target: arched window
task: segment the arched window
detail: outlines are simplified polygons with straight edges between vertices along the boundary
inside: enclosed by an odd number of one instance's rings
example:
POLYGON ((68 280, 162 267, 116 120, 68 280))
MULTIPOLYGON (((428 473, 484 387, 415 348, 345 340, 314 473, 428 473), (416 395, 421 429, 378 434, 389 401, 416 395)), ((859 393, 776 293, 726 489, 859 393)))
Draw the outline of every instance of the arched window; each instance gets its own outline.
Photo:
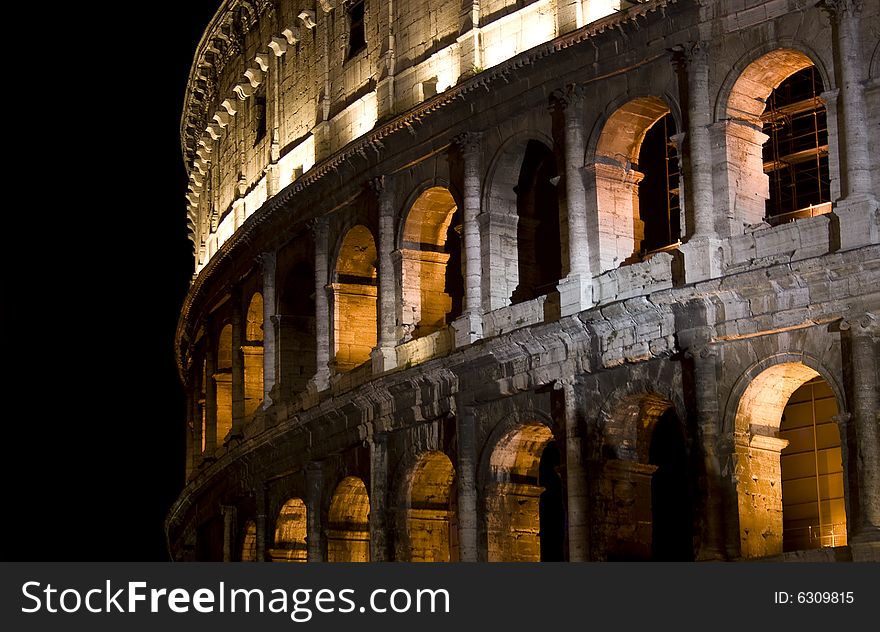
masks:
POLYGON ((355 477, 346 477, 337 485, 331 500, 328 517, 329 522, 328 537, 328 562, 370 562, 369 497, 362 479, 355 477))
POLYGON ((307 508, 300 498, 292 498, 285 502, 277 516, 274 540, 274 546, 271 552, 272 562, 305 562, 307 558, 307 508))
POLYGON ((458 561, 458 554, 454 481, 455 473, 452 463, 444 453, 437 451, 432 451, 421 455, 412 472, 405 492, 406 534, 409 549, 402 552, 404 560, 416 562, 437 562, 458 561))
POLYGON ((589 170, 594 172, 595 203, 598 211, 599 263, 602 271, 640 260, 652 252, 676 245, 680 238, 679 168, 675 141, 676 127, 668 105, 657 96, 635 98, 616 110, 607 120, 598 139, 595 162, 589 170))
POLYGON ((371 232, 364 225, 357 225, 347 232, 337 259, 333 287, 334 304, 333 308, 335 365, 338 372, 345 372, 369 360, 371 350, 375 347, 377 339, 377 316, 376 303, 377 291, 376 246, 371 232))
POLYGON ((501 438, 493 449, 490 459, 490 482, 486 494, 488 561, 563 561, 564 543, 565 505, 555 468, 559 463, 559 452, 553 442, 552 432, 545 424, 537 422, 520 424, 501 438))
POLYGON ((792 550, 845 545, 847 538, 841 439, 834 417, 838 411, 836 399, 829 386, 815 370, 799 362, 786 362, 767 368, 751 381, 740 399, 736 415, 736 433, 745 439, 736 444, 738 460, 744 467, 737 474, 741 552, 744 557, 765 557, 792 550))
POLYGON ((217 366, 213 377, 216 385, 216 439, 218 448, 222 444, 232 428, 232 360, 233 356, 232 339, 232 324, 227 324, 222 328, 217 349, 217 366))
POLYGON ((242 349, 244 364, 244 375, 245 417, 250 418, 258 407, 263 398, 263 299, 261 293, 255 293, 252 298, 246 315, 245 342, 242 349))
POLYGON ((461 214, 450 192, 444 187, 431 187, 423 192, 410 208, 404 228, 400 250, 402 289, 402 311, 400 320, 405 332, 404 337, 418 338, 437 331, 453 321, 461 313, 464 285, 461 267, 461 214))
POLYGON ((280 372, 278 380, 289 396, 302 392, 306 389, 308 382, 315 374, 317 366, 316 351, 315 302, 315 274, 311 263, 305 259, 292 264, 286 272, 281 283, 278 307, 278 340, 280 359, 280 372))

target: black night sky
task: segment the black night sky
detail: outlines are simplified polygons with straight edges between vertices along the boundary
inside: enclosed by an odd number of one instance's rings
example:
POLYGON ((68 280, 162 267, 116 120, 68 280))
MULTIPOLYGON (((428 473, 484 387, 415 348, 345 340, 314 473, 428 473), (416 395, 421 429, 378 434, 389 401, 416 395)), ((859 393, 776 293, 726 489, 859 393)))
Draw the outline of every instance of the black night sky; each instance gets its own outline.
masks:
POLYGON ((2 559, 12 561, 167 561, 163 524, 166 511, 182 487, 184 462, 184 402, 174 363, 173 338, 178 313, 192 272, 191 248, 185 234, 185 171, 180 153, 179 124, 185 84, 198 39, 219 5, 219 0, 188 0, 184 2, 134 5, 115 15, 96 16, 70 4, 50 21, 62 31, 34 27, 34 56, 22 56, 22 90, 5 103, 17 113, 6 121, 21 138, 19 151, 7 153, 14 161, 5 190, 21 193, 4 204, 4 278, 2 307, 6 365, 12 381, 5 381, 3 458, 4 480, 2 559))

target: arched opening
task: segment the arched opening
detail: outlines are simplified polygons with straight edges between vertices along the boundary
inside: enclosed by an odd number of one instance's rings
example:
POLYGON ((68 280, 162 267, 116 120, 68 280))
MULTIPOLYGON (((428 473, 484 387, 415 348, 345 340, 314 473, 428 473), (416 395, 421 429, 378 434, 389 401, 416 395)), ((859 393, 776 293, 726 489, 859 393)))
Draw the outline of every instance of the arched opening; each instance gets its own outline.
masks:
POLYGON ((218 447, 222 444, 232 428, 232 366, 233 362, 232 333, 232 327, 230 323, 222 327, 217 350, 217 366, 213 377, 216 387, 216 438, 218 447))
POLYGON ((402 289, 402 310, 400 321, 404 329, 404 338, 418 338, 437 331, 450 323, 461 314, 464 285, 461 264, 461 213, 449 191, 442 187, 431 187, 423 192, 415 201, 409 211, 403 232, 400 250, 402 289))
POLYGON ((838 413, 835 397, 827 382, 820 378, 813 378, 798 388, 789 399, 783 411, 778 435, 789 443, 781 452, 781 472, 784 551, 840 546, 847 544, 847 529, 840 434, 833 417, 838 413))
POLYGON ((207 361, 204 357, 200 365, 199 381, 198 420, 200 424, 200 433, 199 452, 203 454, 205 452, 207 444, 207 432, 208 428, 207 419, 207 380, 212 378, 208 376, 207 361))
POLYGON ((693 512, 690 500, 687 465, 687 454, 680 421, 672 407, 660 415, 654 426, 650 441, 648 463, 656 467, 651 479, 651 559, 655 561, 693 561, 693 512))
POLYGON ((437 451, 432 451, 421 455, 410 476, 406 498, 406 534, 409 545, 408 560, 414 562, 445 562, 458 560, 458 541, 455 516, 456 510, 454 503, 454 484, 455 472, 452 463, 444 453, 437 451))
POLYGON ((362 479, 355 477, 346 477, 337 485, 331 500, 328 519, 329 525, 327 541, 329 562, 370 562, 369 497, 362 479))
POLYGON ((847 540, 841 441, 834 417, 838 412, 837 401, 828 383, 812 368, 798 362, 787 362, 767 368, 751 381, 740 399, 736 416, 736 454, 743 471, 737 477, 741 553, 743 557, 759 557, 779 554, 784 551, 844 545, 847 540))
POLYGON ((241 562, 256 562, 256 523, 252 520, 248 520, 245 525, 244 534, 241 551, 241 562))
POLYGON ((274 540, 274 546, 271 551, 272 562, 307 562, 307 508, 300 498, 293 498, 285 502, 277 516, 274 540))
POLYGON ((559 203, 557 187, 559 181, 555 158, 552 150, 540 141, 530 140, 526 145, 515 190, 516 198, 517 224, 518 283, 510 298, 512 305, 554 292, 562 273, 559 203))
POLYGON ((769 176, 769 196, 766 202, 766 218, 769 223, 777 224, 830 211, 831 200, 828 155, 828 135, 826 110, 820 96, 824 89, 816 68, 812 65, 789 76, 770 93, 763 116, 763 133, 769 137, 763 148, 764 172, 769 176))
POLYGON ((342 243, 336 263, 333 287, 334 348, 336 371, 346 372, 368 360, 377 340, 377 311, 376 307, 377 289, 376 248, 372 234, 364 225, 357 225, 348 231, 342 243))
POLYGON ((305 391, 309 380, 315 375, 317 366, 316 352, 315 305, 315 278, 313 266, 307 261, 298 261, 292 265, 283 278, 281 283, 278 304, 278 341, 280 357, 278 380, 289 396, 305 391))
POLYGON ((488 552, 488 561, 520 561, 524 562, 559 561, 561 549, 557 541, 560 535, 558 526, 559 516, 565 516, 564 502, 553 478, 559 455, 557 450, 547 448, 553 440, 553 434, 545 424, 535 421, 519 425, 499 439, 490 457, 490 482, 486 493, 488 552), (542 516, 546 522, 542 524, 542 516))
POLYGON ((602 271, 640 260, 654 252, 675 246, 679 242, 681 221, 679 167, 676 145, 676 126, 668 105, 657 96, 634 98, 614 112, 605 123, 597 143, 595 164, 591 167, 595 174, 595 195, 599 219, 599 263, 602 271))
POLYGON ((798 50, 778 49, 764 55, 748 65, 733 85, 727 102, 725 127, 726 165, 717 172, 722 180, 716 186, 739 225, 754 225, 765 221, 774 225, 800 218, 829 212, 832 198, 829 163, 829 140, 825 107, 820 95, 824 90, 823 82, 811 59, 798 50))
POLYGON ((245 417, 250 418, 257 409, 263 398, 263 296, 259 293, 255 293, 252 298, 246 315, 245 340, 242 349, 244 364, 244 375, 245 417))
POLYGON ((670 400, 655 393, 642 393, 612 398, 605 413, 604 428, 604 471, 601 484, 601 505, 605 511, 600 519, 604 524, 606 558, 611 561, 693 561, 693 507, 688 475, 688 459, 682 424, 670 400))
POLYGON ((563 485, 558 469, 560 465, 560 454, 555 442, 550 441, 543 450, 539 463, 538 484, 543 490, 539 497, 539 521, 540 561, 565 561, 566 521, 563 485))

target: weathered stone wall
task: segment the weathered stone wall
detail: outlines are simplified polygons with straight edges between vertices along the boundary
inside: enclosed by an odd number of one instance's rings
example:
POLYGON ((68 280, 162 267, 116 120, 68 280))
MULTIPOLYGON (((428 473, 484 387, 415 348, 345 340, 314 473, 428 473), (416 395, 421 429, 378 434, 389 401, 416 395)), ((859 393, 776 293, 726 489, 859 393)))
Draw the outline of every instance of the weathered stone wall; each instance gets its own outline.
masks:
MULTIPOLYGON (((347 61, 347 28, 340 2, 320 3, 310 29, 297 3, 281 3, 274 11, 257 3, 252 21, 219 12, 198 55, 223 34, 235 42, 216 81, 196 80, 203 68, 197 56, 187 108, 223 111, 198 156, 198 113, 183 117, 185 154, 196 185, 190 193, 199 269, 181 316, 177 345, 182 374, 191 396, 187 485, 167 518, 172 553, 177 559, 247 557, 242 548, 252 520, 254 558, 269 560, 282 506, 297 497, 306 507, 306 559, 541 559, 539 463, 548 444, 558 448, 567 559, 649 559, 654 553, 652 487, 662 472, 649 453, 657 416, 672 410, 680 423, 685 493, 693 501, 683 529, 693 536, 686 559, 734 559, 782 554, 779 415, 800 377, 820 375, 837 399, 849 542, 836 559, 880 559, 880 472, 876 425, 880 246, 877 232, 876 165, 866 163, 845 123, 858 114, 876 123, 876 59, 864 64, 862 89, 840 67, 840 46, 822 10, 775 2, 652 2, 589 24, 575 2, 484 2, 478 23, 457 3, 367 3, 365 50, 347 61), (779 57, 817 65, 826 91, 833 201, 829 214, 772 227, 760 223, 764 181, 750 172, 755 147, 739 147, 744 94, 770 94, 769 62, 779 57), (685 207, 680 246, 637 263, 626 262, 639 235, 632 170, 627 168, 646 129, 668 108, 679 130, 685 207), (539 244, 561 258, 563 276, 548 294, 512 305, 523 249, 535 235, 522 235, 515 188, 529 141, 541 142, 555 158, 560 242, 539 244), (461 214, 462 315, 446 327, 448 262, 437 238, 407 238, 407 222, 422 193, 443 190, 461 214), (249 336, 249 301, 258 290, 265 299, 262 348, 249 336), (362 481, 358 515, 339 514, 338 484, 362 481), (527 41, 525 24, 549 20, 553 44, 527 41), (419 476, 428 452, 446 456, 452 472, 419 476), (259 88, 266 91, 267 137, 257 141, 258 111, 251 108, 259 88), (345 249, 345 237, 355 225, 371 236, 373 249, 345 249), (255 402, 258 349, 262 352, 263 402, 255 402), (224 327, 231 327, 231 363, 219 351, 224 327), (221 101, 249 89, 233 115, 221 101), (235 509, 235 520, 218 520, 222 507, 235 509), (355 296, 370 309, 354 310, 345 302, 355 296), (436 332, 410 340, 418 324, 436 332), (446 66, 461 74, 442 86, 446 66), (874 179, 874 193, 864 190, 863 173, 874 179), (490 50, 492 41, 506 41, 509 51, 490 50), (281 32, 294 24, 298 43, 281 32), (800 367, 786 378, 778 366, 800 367)), ((862 62, 875 55, 878 9, 868 3, 857 20, 862 62)), ((861 143, 877 148, 877 125, 869 125, 861 143)), ((830 557, 798 551, 788 558, 830 557)), ((846 6, 833 19, 851 20, 846 6)))

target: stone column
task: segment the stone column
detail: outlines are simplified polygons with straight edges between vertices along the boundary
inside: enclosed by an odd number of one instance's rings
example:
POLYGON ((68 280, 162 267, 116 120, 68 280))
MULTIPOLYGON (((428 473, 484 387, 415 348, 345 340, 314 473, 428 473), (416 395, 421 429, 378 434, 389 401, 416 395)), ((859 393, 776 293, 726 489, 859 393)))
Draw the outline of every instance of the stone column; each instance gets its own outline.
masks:
POLYGON ((557 34, 562 34, 567 33, 581 27, 586 23, 584 13, 583 0, 557 0, 556 17, 556 26, 557 34))
POLYGON ((377 197, 379 208, 378 260, 377 345, 371 353, 373 373, 378 374, 393 369, 396 365, 396 296, 397 280, 392 256, 395 248, 394 215, 394 198, 392 184, 388 176, 381 176, 371 180, 371 186, 377 197))
POLYGON ((217 390, 214 375, 216 371, 216 352, 213 348, 213 341, 209 340, 208 348, 206 351, 205 374, 202 379, 205 380, 206 396, 205 406, 206 428, 205 447, 203 459, 212 459, 217 446, 217 390))
POLYGON ((849 356, 848 360, 850 395, 850 422, 853 426, 855 438, 855 454, 849 453, 850 468, 856 467, 858 487, 857 493, 851 499, 851 510, 854 514, 853 524, 849 527, 851 540, 880 542, 880 397, 878 393, 878 364, 876 354, 876 342, 880 334, 880 317, 873 313, 868 313, 861 316, 842 321, 840 327, 848 339, 849 356))
POLYGON ((466 77, 475 70, 483 67, 483 58, 480 25, 481 11, 480 0, 462 0, 459 16, 459 35, 457 39, 460 61, 459 74, 466 77))
POLYGON ((843 198, 839 200, 834 212, 839 218, 840 247, 844 250, 880 242, 880 214, 877 197, 872 188, 870 171, 871 165, 866 132, 868 128, 867 111, 863 81, 863 57, 859 33, 861 13, 863 6, 863 0, 824 0, 823 5, 830 14, 834 28, 834 46, 836 66, 840 72, 838 121, 843 124, 838 146, 840 157, 843 198))
POLYGON ((461 153, 464 162, 463 195, 463 256, 465 264, 465 292, 462 315, 454 322, 455 342, 457 347, 469 344, 482 337, 481 280, 481 246, 477 217, 480 211, 481 197, 481 177, 482 133, 466 132, 456 137, 455 142, 461 153))
POLYGON ((255 562, 265 562, 267 559, 267 521, 268 503, 266 485, 262 482, 258 482, 256 486, 256 494, 255 503, 256 507, 255 522, 255 562))
POLYGON ((245 411, 245 386, 244 353, 243 348, 246 336, 245 328, 246 324, 242 315, 241 298, 240 293, 237 289, 233 291, 232 302, 232 370, 231 376, 232 400, 232 425, 230 433, 230 439, 240 437, 244 423, 245 411))
POLYGON ((701 491, 702 520, 700 524, 698 549, 695 553, 697 560, 718 560, 727 558, 725 543, 724 520, 726 496, 725 489, 730 487, 729 477, 724 476, 725 464, 732 456, 723 450, 720 438, 720 416, 716 370, 717 351, 712 347, 708 346, 686 352, 686 357, 692 360, 697 422, 697 437, 702 452, 705 483, 701 491))
POLYGON ((377 562, 389 561, 387 525, 387 503, 388 471, 387 434, 381 433, 369 437, 370 455, 370 511, 369 515, 370 535, 370 561, 377 562))
POLYGON ((686 95, 687 127, 685 147, 689 169, 684 175, 693 224, 687 228, 686 241, 680 249, 684 256, 685 282, 690 283, 720 276, 722 267, 721 250, 715 223, 715 211, 712 184, 712 149, 709 136, 710 116, 708 42, 695 42, 677 50, 673 57, 673 63, 686 70, 686 89, 680 91, 686 95))
POLYGON ((479 562, 479 554, 477 540, 477 500, 476 475, 475 416, 472 409, 468 407, 459 407, 459 414, 457 418, 457 439, 458 457, 457 470, 458 492, 458 504, 457 513, 458 517, 459 559, 463 562, 479 562))
POLYGON ((331 353, 330 318, 330 311, 328 297, 328 247, 328 221, 324 216, 313 220, 312 228, 315 245, 315 283, 316 337, 317 341, 316 352, 317 370, 312 382, 317 392, 329 388, 329 365, 331 353))
POLYGON ((194 369, 193 396, 192 400, 193 436, 193 468, 194 470, 200 466, 204 456, 202 447, 203 435, 203 421, 205 413, 206 397, 203 397, 203 393, 206 377, 202 372, 204 364, 200 361, 194 369))
POLYGON ((221 513, 223 517, 224 526, 223 537, 223 562, 229 562, 233 561, 233 544, 235 540, 235 528, 236 508, 233 506, 221 505, 221 513))
POLYGON ((386 0, 380 4, 379 19, 380 43, 379 79, 377 83, 377 113, 380 120, 395 113, 395 91, 394 80, 396 62, 394 24, 395 4, 394 0, 386 0))
POLYGON ((263 409, 267 409, 272 404, 271 393, 276 383, 277 367, 280 361, 278 350, 276 326, 276 307, 277 303, 276 290, 277 256, 275 252, 265 252, 260 257, 260 262, 262 266, 263 278, 263 388, 263 409))
POLYGON ((326 561, 326 541, 322 509, 323 479, 323 468, 320 462, 310 462, 306 468, 306 494, 307 516, 307 562, 314 562, 326 561))
MULTIPOLYGON (((583 86, 572 85, 554 93, 551 107, 563 111, 565 134, 564 143, 565 157, 564 174, 567 218, 569 263, 567 276, 559 282, 558 289, 560 293, 561 315, 568 316, 590 308, 593 304, 591 260, 596 254, 588 232, 587 204, 583 178, 585 145, 583 102, 585 93, 583 86)), ((592 224, 598 224, 598 218, 593 218, 592 224)))
POLYGON ((564 404, 565 445, 566 455, 565 461, 566 477, 568 528, 569 562, 588 562, 590 549, 589 534, 589 496, 587 488, 587 476, 583 461, 581 430, 574 379, 569 378, 557 381, 555 388, 563 390, 564 404))
MULTIPOLYGON (((826 111, 826 121, 828 133, 828 148, 839 147, 842 140, 837 113, 839 89, 824 91, 820 96, 826 111)), ((840 152, 829 151, 828 158, 830 185, 830 199, 834 202, 839 200, 841 196, 841 173, 840 152)))

